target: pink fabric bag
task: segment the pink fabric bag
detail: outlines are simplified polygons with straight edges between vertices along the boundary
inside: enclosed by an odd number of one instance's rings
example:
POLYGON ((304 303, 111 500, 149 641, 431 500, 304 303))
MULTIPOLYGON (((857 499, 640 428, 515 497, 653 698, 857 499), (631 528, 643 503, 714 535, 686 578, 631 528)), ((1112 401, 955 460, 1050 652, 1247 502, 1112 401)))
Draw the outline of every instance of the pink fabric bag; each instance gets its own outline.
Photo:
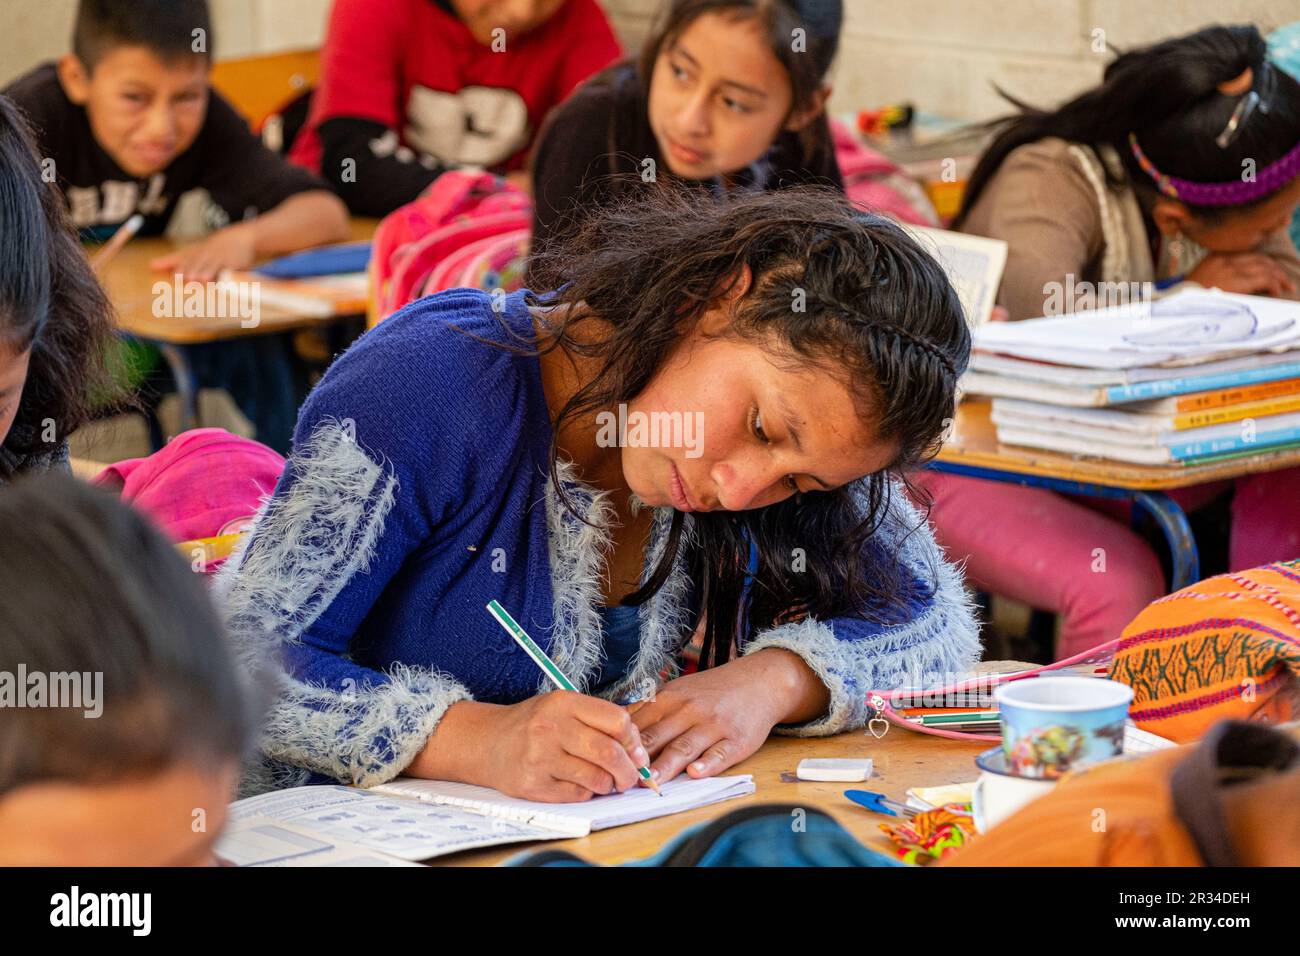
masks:
POLYGON ((928 226, 939 226, 938 216, 920 184, 886 156, 866 145, 848 126, 837 120, 831 120, 831 128, 836 156, 849 200, 860 208, 889 215, 904 223, 928 226))
POLYGON ((434 271, 469 245, 531 227, 531 199, 527 194, 493 174, 452 171, 443 174, 420 196, 383 219, 373 239, 371 263, 376 320, 381 320, 424 294, 458 285, 454 277, 446 278, 446 269, 439 273, 444 277, 435 285, 429 281, 434 271))
POLYGON ((269 447, 218 428, 199 428, 177 435, 163 449, 147 457, 121 461, 101 471, 91 483, 120 489, 120 497, 154 519, 164 532, 178 542, 243 531, 265 497, 271 495, 285 466, 285 459, 269 447))

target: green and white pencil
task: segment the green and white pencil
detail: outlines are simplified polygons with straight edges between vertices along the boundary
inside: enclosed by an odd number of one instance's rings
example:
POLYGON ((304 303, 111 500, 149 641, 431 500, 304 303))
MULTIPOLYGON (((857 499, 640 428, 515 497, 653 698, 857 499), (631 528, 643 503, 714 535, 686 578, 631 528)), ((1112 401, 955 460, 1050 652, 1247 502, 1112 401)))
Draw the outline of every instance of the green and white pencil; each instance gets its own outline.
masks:
MULTIPOLYGON (((550 679, 561 689, 577 692, 576 687, 503 607, 494 599, 486 605, 487 609, 501 625, 550 679)), ((661 797, 662 793, 652 776, 648 767, 639 767, 638 772, 642 779, 661 797)))

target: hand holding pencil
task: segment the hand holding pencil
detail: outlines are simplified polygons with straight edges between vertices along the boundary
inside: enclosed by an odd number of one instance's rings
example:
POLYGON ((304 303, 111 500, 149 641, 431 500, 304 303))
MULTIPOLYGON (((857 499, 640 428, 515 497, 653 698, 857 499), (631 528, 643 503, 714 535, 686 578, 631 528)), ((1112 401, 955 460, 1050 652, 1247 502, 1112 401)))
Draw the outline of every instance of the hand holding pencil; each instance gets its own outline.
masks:
MULTIPOLYGON (((511 709, 520 710, 530 704, 552 711, 531 727, 545 731, 533 744, 539 748, 555 750, 551 772, 557 781, 576 785, 592 793, 606 793, 628 789, 640 780, 659 794, 659 787, 648 767, 650 757, 641 744, 637 727, 625 708, 601 699, 582 695, 546 654, 497 601, 493 600, 486 606, 491 614, 560 690, 525 702, 511 709)), ((574 799, 585 799, 585 794, 574 799)))

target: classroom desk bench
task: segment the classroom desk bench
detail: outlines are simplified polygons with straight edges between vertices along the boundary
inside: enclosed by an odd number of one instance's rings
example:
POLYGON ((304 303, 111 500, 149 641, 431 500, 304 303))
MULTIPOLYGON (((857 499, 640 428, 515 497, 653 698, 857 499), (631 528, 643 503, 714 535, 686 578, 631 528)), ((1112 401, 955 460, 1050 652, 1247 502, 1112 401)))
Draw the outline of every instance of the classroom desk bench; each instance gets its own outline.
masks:
MULTIPOLYGON (((156 345, 174 377, 181 402, 181 431, 188 430, 197 424, 197 389, 187 350, 195 345, 256 335, 279 333, 328 324, 351 316, 339 314, 326 317, 304 316, 285 309, 264 306, 260 310, 258 324, 245 328, 238 315, 193 317, 179 316, 154 316, 154 283, 173 281, 172 277, 151 270, 150 261, 177 248, 178 244, 164 238, 141 238, 128 243, 106 267, 101 278, 115 311, 120 334, 156 345)), ((372 238, 379 220, 358 218, 351 221, 350 242, 372 238)))

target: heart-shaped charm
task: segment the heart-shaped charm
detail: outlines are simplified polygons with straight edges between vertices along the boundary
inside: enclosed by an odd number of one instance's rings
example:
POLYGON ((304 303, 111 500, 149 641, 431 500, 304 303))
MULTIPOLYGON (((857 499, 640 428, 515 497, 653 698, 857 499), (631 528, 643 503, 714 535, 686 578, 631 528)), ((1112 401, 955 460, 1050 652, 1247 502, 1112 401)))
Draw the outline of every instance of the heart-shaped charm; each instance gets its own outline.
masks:
POLYGON ((881 717, 874 717, 868 723, 868 730, 875 738, 879 739, 883 737, 888 729, 888 721, 881 717), (877 724, 881 726, 877 730, 877 724))

